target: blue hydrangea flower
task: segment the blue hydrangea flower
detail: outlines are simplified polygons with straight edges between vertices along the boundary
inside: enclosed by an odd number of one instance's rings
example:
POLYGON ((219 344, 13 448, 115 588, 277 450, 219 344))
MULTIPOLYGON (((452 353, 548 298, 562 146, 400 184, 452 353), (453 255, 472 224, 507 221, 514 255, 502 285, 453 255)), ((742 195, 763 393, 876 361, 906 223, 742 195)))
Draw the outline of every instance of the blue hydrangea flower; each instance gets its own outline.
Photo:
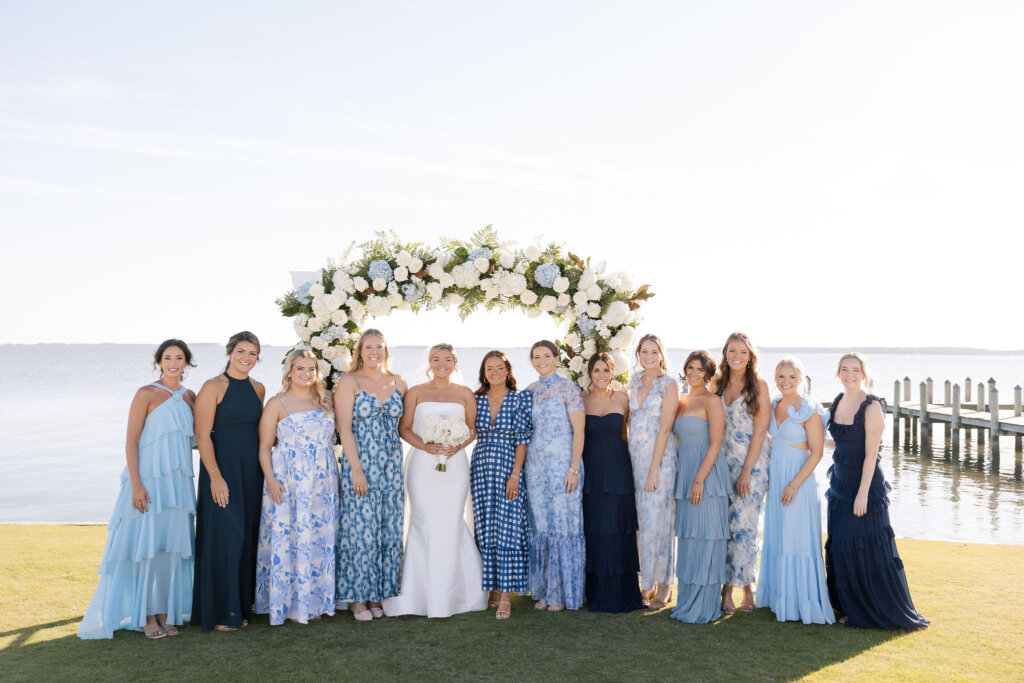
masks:
POLYGON ((559 267, 554 264, 547 263, 539 266, 535 272, 535 281, 543 287, 548 288, 552 287, 556 279, 561 275, 559 267))
POLYGON ((585 314, 579 316, 576 321, 576 323, 582 333, 587 336, 592 336, 592 333, 596 325, 595 321, 585 314))
POLYGON ((296 289, 295 297, 300 303, 305 304, 311 302, 312 298, 309 294, 309 291, 313 284, 313 282, 306 282, 296 289))
POLYGON ((333 324, 320 334, 321 338, 328 342, 341 338, 348 332, 341 326, 333 324))
POLYGON ((485 258, 489 260, 492 255, 492 250, 487 247, 482 247, 468 251, 468 256, 469 260, 474 260, 478 258, 485 258))
POLYGON ((410 303, 414 303, 418 301, 422 298, 424 292, 424 288, 413 283, 409 283, 402 286, 403 298, 410 303))
POLYGON ((383 260, 374 260, 369 264, 368 273, 370 280, 383 279, 387 282, 390 282, 393 278, 393 272, 387 261, 383 260))

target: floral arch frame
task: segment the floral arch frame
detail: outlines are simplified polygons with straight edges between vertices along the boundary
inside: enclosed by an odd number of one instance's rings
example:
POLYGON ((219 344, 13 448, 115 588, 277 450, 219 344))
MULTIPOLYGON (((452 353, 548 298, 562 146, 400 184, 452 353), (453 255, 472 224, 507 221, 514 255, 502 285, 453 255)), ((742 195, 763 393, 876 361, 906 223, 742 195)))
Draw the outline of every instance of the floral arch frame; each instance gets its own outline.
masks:
POLYGON ((353 243, 340 259, 333 259, 318 273, 294 274, 296 288, 276 301, 283 315, 291 318, 300 342, 292 349, 311 349, 320 362, 321 372, 331 387, 348 368, 365 318, 385 317, 395 310, 427 311, 438 307, 458 311, 463 320, 482 306, 489 310, 523 310, 530 318, 548 314, 565 333, 555 342, 565 355, 557 372, 587 389, 586 363, 595 352, 609 352, 615 363, 618 382, 625 384, 629 359, 625 352, 635 340, 640 304, 653 296, 648 285, 635 286, 627 273, 606 271, 603 264, 594 267, 559 244, 531 245, 521 249, 511 242, 502 241, 490 225, 466 241, 444 238, 438 248, 403 242, 393 233, 377 233, 375 239, 357 245, 353 243))

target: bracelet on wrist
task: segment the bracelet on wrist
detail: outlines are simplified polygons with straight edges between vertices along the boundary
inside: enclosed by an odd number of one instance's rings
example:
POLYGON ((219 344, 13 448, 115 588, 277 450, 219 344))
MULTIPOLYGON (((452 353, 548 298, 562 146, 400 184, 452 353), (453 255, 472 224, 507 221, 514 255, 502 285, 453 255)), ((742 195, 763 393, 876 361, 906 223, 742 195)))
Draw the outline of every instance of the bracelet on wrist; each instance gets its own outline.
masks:
POLYGON ((219 472, 220 470, 220 468, 218 467, 209 472, 210 477, 211 476, 219 472))
POLYGON ((578 476, 579 474, 579 470, 578 468, 574 469, 570 467, 568 470, 568 472, 578 476))

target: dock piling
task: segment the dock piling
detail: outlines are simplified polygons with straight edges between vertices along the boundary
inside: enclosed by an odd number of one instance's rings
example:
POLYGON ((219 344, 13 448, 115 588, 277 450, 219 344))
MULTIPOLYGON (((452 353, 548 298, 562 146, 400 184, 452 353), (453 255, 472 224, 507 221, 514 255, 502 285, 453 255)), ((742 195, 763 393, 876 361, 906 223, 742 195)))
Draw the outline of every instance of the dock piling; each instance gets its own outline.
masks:
POLYGON ((952 391, 951 432, 952 446, 951 451, 953 460, 958 462, 959 458, 960 434, 960 388, 959 384, 953 384, 952 391))

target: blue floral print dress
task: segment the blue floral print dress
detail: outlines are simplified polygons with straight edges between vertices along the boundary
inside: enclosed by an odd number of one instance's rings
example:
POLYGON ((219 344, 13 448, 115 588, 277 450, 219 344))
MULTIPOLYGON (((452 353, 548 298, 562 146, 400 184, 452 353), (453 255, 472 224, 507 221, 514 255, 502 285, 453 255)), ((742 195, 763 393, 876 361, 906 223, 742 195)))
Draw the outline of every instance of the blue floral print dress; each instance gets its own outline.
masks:
POLYGON ((476 443, 473 449, 471 468, 471 484, 475 525, 475 539, 483 560, 482 589, 504 592, 527 592, 528 555, 525 486, 521 483, 518 497, 507 501, 505 494, 506 483, 513 470, 517 446, 529 444, 532 431, 532 401, 529 391, 509 391, 505 396, 492 424, 490 405, 486 394, 477 396, 476 443))
POLYGON ((335 611, 335 572, 338 511, 338 466, 333 447, 335 428, 334 417, 320 408, 290 413, 277 424, 277 443, 272 452, 273 473, 286 489, 281 505, 275 504, 264 486, 257 559, 256 598, 256 613, 268 613, 271 625, 281 625, 287 618, 303 624, 324 614, 333 615, 335 611))
POLYGON ((360 463, 368 485, 367 496, 357 496, 353 488, 351 467, 345 457, 341 459, 340 492, 341 499, 337 543, 337 572, 336 599, 340 602, 378 602, 398 594, 403 548, 404 493, 403 460, 398 424, 403 412, 402 394, 397 390, 382 404, 374 395, 359 389, 353 407, 353 428, 360 463))
POLYGON ((532 597, 553 606, 562 605, 569 609, 579 609, 584 599, 585 569, 585 543, 582 512, 583 466, 580 462, 579 484, 570 494, 565 492, 566 475, 571 464, 573 433, 570 417, 572 413, 585 411, 580 389, 570 380, 552 374, 528 386, 533 398, 532 414, 533 432, 526 459, 525 470, 526 488, 529 493, 528 505, 529 585, 532 597))
POLYGON ((731 537, 727 546, 726 569, 726 583, 737 588, 757 582, 758 568, 757 562, 760 539, 758 531, 764 500, 768 485, 769 465, 769 438, 765 438, 759 455, 751 472, 751 491, 745 498, 740 498, 736 491, 736 483, 742 471, 754 430, 753 419, 741 394, 730 405, 725 405, 726 419, 722 448, 730 476, 729 509, 729 525, 731 537))
POLYGON ((673 540, 676 504, 675 493, 677 462, 677 440, 674 434, 669 434, 659 469, 656 490, 647 493, 646 483, 654 453, 656 439, 660 429, 662 406, 667 387, 676 382, 670 375, 664 375, 655 379, 653 385, 642 406, 638 402, 638 392, 642 385, 641 375, 637 374, 630 381, 628 446, 632 462, 639 530, 638 535, 641 576, 641 589, 646 592, 657 586, 667 586, 675 582, 675 550, 673 540))

